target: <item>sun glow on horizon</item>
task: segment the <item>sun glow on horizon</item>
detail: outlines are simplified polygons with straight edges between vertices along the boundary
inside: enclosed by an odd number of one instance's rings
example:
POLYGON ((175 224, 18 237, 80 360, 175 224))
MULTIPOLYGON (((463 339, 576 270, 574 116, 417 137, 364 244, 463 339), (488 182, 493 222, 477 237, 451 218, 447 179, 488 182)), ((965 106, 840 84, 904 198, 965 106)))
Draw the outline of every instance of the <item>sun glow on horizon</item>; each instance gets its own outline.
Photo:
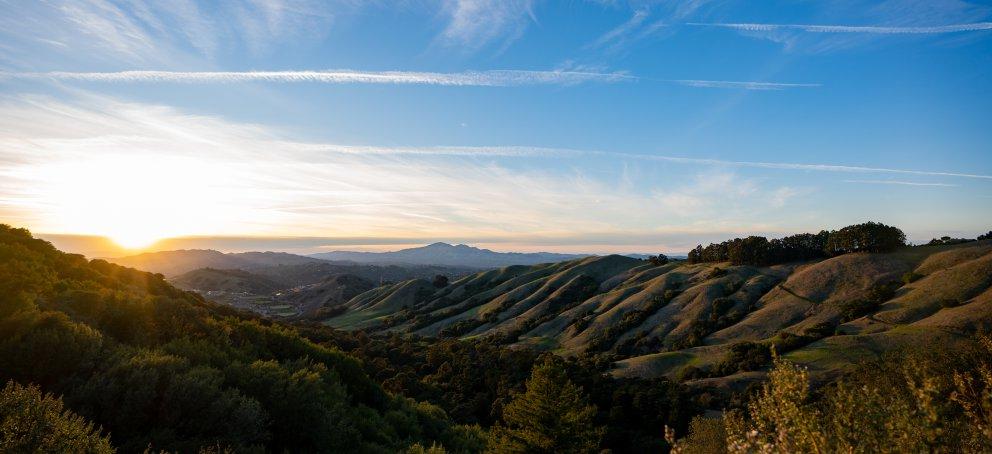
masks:
POLYGON ((45 164, 31 169, 31 179, 39 183, 37 196, 50 213, 49 220, 57 230, 103 236, 122 247, 131 250, 144 249, 165 238, 204 233, 220 233, 237 218, 231 211, 226 189, 217 184, 224 180, 224 172, 200 160, 137 153, 130 155, 105 155, 91 159, 69 160, 45 164))

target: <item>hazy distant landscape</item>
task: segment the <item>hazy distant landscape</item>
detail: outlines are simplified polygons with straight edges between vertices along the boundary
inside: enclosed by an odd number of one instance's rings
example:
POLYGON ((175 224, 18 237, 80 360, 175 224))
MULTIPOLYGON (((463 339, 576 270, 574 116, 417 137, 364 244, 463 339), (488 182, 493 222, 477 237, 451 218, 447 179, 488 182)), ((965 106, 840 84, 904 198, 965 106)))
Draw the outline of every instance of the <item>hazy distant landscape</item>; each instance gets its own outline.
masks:
POLYGON ((992 20, 992 3, 976 0, 718 0, 440 0, 390 1, 266 0, 0 0, 0 453, 683 454, 992 453, 992 20))

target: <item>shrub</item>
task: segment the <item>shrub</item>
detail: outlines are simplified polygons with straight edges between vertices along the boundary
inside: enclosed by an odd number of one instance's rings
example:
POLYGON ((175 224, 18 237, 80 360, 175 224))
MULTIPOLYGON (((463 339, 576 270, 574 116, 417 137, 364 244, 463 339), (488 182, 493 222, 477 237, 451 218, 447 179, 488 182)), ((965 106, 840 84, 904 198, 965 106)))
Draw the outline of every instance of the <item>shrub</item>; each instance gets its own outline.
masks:
POLYGON ((924 276, 912 271, 906 273, 902 275, 902 282, 907 285, 920 279, 924 276))
POLYGON ((733 344, 718 367, 718 371, 720 375, 728 375, 740 371, 751 371, 759 369, 767 364, 772 358, 772 349, 767 345, 759 343, 745 341, 733 344))
POLYGON ((101 435, 100 430, 83 418, 63 408, 63 400, 48 394, 42 394, 37 386, 23 386, 11 381, 0 392, 0 452, 66 452, 109 453, 114 452, 107 437, 101 435))
POLYGON ((985 240, 992 239, 992 231, 989 232, 985 234, 977 236, 977 240, 982 241, 980 240, 985 240))
POLYGON ((803 333, 804 336, 813 337, 818 339, 829 336, 835 332, 835 324, 828 322, 820 322, 809 327, 804 330, 803 333))
MULTIPOLYGON (((725 412, 723 421, 727 434, 725 447, 712 452, 746 453, 831 452, 990 452, 992 444, 992 401, 989 397, 992 386, 992 368, 988 362, 992 344, 986 339, 987 351, 978 353, 969 347, 944 356, 905 352, 867 364, 816 394, 811 392, 808 373, 805 369, 780 358, 775 358, 774 367, 760 392, 748 402, 746 412, 725 412), (966 372, 956 372, 957 367, 963 367, 966 372), (979 357, 983 357, 982 364, 976 364, 979 357)), ((673 452, 687 452, 688 440, 678 441, 673 452)))
POLYGON ((840 313, 844 322, 850 321, 872 313, 879 307, 879 303, 871 300, 863 299, 858 299, 843 303, 840 307, 840 313))
POLYGON ((959 306, 961 302, 955 299, 949 298, 945 298, 940 301, 942 307, 945 308, 951 308, 959 306))
POLYGON ((449 284, 449 277, 439 274, 434 277, 432 283, 435 288, 446 288, 449 284))
POLYGON ((721 453, 726 452, 726 431, 723 420, 715 418, 708 418, 697 416, 691 420, 687 437, 681 440, 675 440, 674 431, 666 426, 665 435, 666 442, 672 447, 671 454, 698 454, 721 453))
POLYGON ((647 260, 653 265, 658 266, 664 265, 669 263, 669 258, 663 254, 659 254, 655 256, 649 256, 647 260))

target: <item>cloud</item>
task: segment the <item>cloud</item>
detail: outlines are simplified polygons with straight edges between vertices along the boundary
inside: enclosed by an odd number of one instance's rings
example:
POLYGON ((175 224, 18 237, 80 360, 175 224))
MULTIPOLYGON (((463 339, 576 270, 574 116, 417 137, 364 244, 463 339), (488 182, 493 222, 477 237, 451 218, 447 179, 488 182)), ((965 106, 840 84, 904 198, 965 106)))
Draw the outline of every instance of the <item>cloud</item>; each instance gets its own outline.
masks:
POLYGON ((53 61, 91 64, 95 61, 134 64, 173 64, 210 58, 219 52, 245 50, 255 54, 267 53, 275 46, 288 40, 302 38, 319 39, 327 33, 336 15, 352 11, 363 5, 359 2, 347 0, 318 1, 254 0, 235 2, 201 2, 193 0, 177 0, 166 2, 150 0, 64 0, 56 2, 0 2, 0 37, 6 42, 15 44, 12 49, 3 51, 2 58, 19 66, 33 67, 53 61))
POLYGON ((907 27, 824 25, 778 24, 748 23, 687 23, 686 25, 694 26, 727 28, 741 31, 756 32, 769 32, 781 30, 797 30, 812 33, 858 33, 881 34, 942 34, 992 30, 992 22, 979 22, 981 23, 960 24, 936 26, 915 26, 907 27))
POLYGON ((420 147, 359 147, 323 144, 325 145, 307 145, 322 150, 349 153, 402 154, 427 155, 533 157, 561 157, 598 156, 696 165, 757 168, 805 171, 851 173, 881 173, 949 177, 992 180, 992 175, 929 170, 900 169, 849 165, 748 161, 741 161, 645 154, 612 151, 520 146, 499 146, 477 147, 452 146, 420 147))
POLYGON ((899 169, 829 164, 811 164, 776 162, 738 161, 712 159, 649 155, 623 153, 618 155, 641 159, 654 160, 687 164, 716 165, 759 168, 791 170, 852 173, 888 173, 918 175, 940 176, 981 179, 992 179, 992 175, 920 170, 899 169))
POLYGON ((915 182, 891 180, 843 180, 847 183, 872 184, 897 185, 930 187, 958 187, 960 186, 955 184, 939 183, 915 182))
POLYGON ((619 232, 649 234, 752 227, 761 215, 763 201, 772 194, 757 183, 720 169, 689 176, 689 181, 652 177, 627 185, 620 165, 597 166, 595 173, 583 171, 581 167, 504 165, 502 159, 580 157, 572 151, 524 147, 370 147, 298 142, 264 126, 238 123, 215 117, 191 115, 169 107, 126 102, 92 96, 73 104, 44 97, 0 98, 0 217, 48 233, 104 234, 114 237, 138 231, 153 237, 211 235, 419 238, 509 238, 513 237, 576 238, 619 232))
POLYGON ((484 47, 497 42, 504 48, 523 35, 529 23, 537 21, 533 11, 534 0, 446 0, 443 11, 448 17, 448 23, 439 36, 443 43, 461 47, 469 51, 476 51, 484 47))
POLYGON ((639 77, 622 72, 601 72, 558 70, 552 71, 520 70, 504 70, 470 71, 450 73, 391 71, 376 72, 345 70, 324 70, 320 71, 275 71, 219 72, 139 71, 102 72, 0 72, 0 79, 19 79, 98 82, 199 83, 230 83, 253 82, 357 84, 376 84, 507 87, 535 85, 573 85, 583 83, 608 83, 641 81, 674 84, 697 88, 712 88, 758 90, 778 90, 820 87, 820 84, 781 83, 773 82, 704 80, 671 80, 639 77))
POLYGON ((190 72, 156 71, 86 72, 0 72, 0 78, 33 79, 47 79, 67 81, 113 82, 222 83, 257 82, 357 84, 390 84, 413 85, 471 86, 567 85, 589 82, 602 82, 606 83, 637 80, 638 78, 617 72, 605 73, 570 71, 543 71, 509 70, 471 71, 451 73, 391 71, 377 72, 342 70, 327 70, 323 71, 262 71, 240 72, 190 72))
POLYGON ((773 191, 769 202, 772 207, 779 208, 783 207, 792 199, 805 193, 806 191, 791 187, 783 186, 773 191))
POLYGON ((611 45, 615 47, 622 45, 628 35, 641 27, 642 23, 650 16, 650 11, 644 8, 635 10, 630 19, 600 36, 590 47, 595 48, 601 48, 611 45))
POLYGON ((781 90, 793 88, 810 88, 821 87, 821 84, 782 83, 743 81, 694 80, 670 80, 670 82, 685 86, 701 88, 724 88, 754 90, 781 90))

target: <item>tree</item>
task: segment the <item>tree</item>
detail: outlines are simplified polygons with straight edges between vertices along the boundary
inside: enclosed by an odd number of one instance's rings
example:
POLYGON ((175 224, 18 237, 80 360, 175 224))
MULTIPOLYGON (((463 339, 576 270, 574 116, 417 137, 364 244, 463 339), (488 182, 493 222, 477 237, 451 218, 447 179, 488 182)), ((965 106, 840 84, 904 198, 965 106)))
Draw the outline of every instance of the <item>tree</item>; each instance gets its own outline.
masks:
POLYGON ((531 377, 526 384, 526 391, 516 396, 503 410, 503 421, 495 426, 491 432, 488 451, 496 453, 590 453, 598 451, 603 430, 595 425, 593 420, 596 413, 596 407, 589 404, 581 388, 570 381, 560 360, 547 354, 533 369, 531 377))
POLYGON ((692 264, 699 263, 703 261, 702 257, 703 249, 702 245, 698 245, 688 253, 687 258, 688 263, 692 264))
POLYGON ((433 279, 432 285, 436 288, 446 288, 449 284, 449 277, 442 275, 436 275, 433 279))
POLYGON ((732 265, 740 265, 763 266, 769 264, 769 243, 766 237, 758 236, 750 236, 746 238, 733 240, 728 247, 728 256, 732 265))
POLYGON ((905 245, 906 238, 904 233, 898 228, 874 222, 866 223, 848 226, 831 233, 826 243, 825 249, 828 254, 835 255, 856 252, 870 252, 874 253, 885 252, 890 252, 905 245))
POLYGON ((666 264, 669 262, 669 258, 664 254, 659 254, 655 256, 649 256, 647 260, 653 265, 657 266, 661 266, 666 264))
POLYGON ((978 241, 992 239, 992 231, 989 231, 988 233, 981 235, 980 234, 977 238, 978 241))
POLYGON ((11 380, 0 393, 0 452, 65 452, 88 453, 114 453, 108 437, 101 435, 100 430, 83 418, 63 408, 63 402, 58 398, 41 392, 37 386, 23 386, 11 380))

